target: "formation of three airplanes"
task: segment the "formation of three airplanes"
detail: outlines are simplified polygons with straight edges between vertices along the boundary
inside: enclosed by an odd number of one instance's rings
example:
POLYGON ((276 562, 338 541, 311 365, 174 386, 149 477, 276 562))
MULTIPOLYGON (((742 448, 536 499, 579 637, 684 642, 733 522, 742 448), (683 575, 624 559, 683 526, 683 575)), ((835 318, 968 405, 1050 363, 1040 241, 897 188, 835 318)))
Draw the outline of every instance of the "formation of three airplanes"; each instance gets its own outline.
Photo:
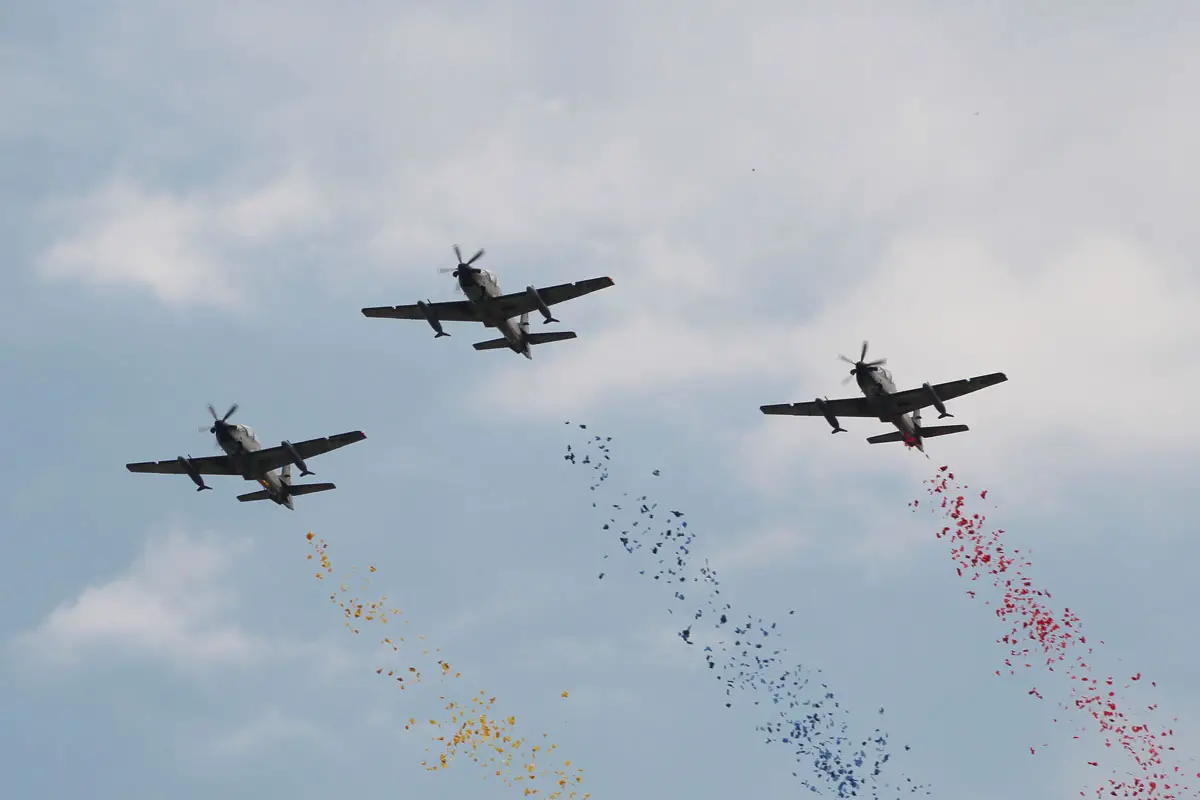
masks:
MULTIPOLYGON (((428 321, 437 338, 447 336, 441 322, 478 322, 503 334, 500 338, 474 344, 476 350, 509 349, 530 359, 532 345, 577 338, 572 331, 537 333, 529 331, 529 313, 540 310, 545 324, 556 322, 549 307, 614 285, 612 278, 604 277, 538 289, 530 285, 522 292, 503 294, 493 273, 473 265, 485 252, 481 249, 465 262, 457 245, 453 246, 459 265, 440 271, 451 272, 466 300, 361 309, 366 317, 428 321)), ((278 446, 263 448, 249 427, 228 421, 238 407, 235 403, 222 418, 208 405, 213 421, 210 431, 225 454, 195 458, 182 456, 170 461, 131 463, 126 466, 130 472, 188 475, 201 491, 210 488, 203 481, 203 475, 232 475, 259 483, 264 489, 237 496, 240 501, 271 500, 292 510, 294 496, 335 489, 334 483, 292 484, 291 466, 298 467, 300 476, 313 475, 305 460, 365 439, 361 430, 294 443, 285 440, 278 446)), ((838 356, 853 366, 849 375, 855 378, 864 397, 761 406, 763 414, 825 417, 835 433, 843 431, 837 417, 875 417, 896 427, 897 431, 867 438, 869 443, 898 442, 923 450, 923 439, 967 431, 968 425, 922 426, 919 411, 932 405, 941 418, 950 417, 944 402, 1008 380, 1001 372, 898 392, 882 360, 866 361, 868 343, 864 340, 858 361, 838 356)))

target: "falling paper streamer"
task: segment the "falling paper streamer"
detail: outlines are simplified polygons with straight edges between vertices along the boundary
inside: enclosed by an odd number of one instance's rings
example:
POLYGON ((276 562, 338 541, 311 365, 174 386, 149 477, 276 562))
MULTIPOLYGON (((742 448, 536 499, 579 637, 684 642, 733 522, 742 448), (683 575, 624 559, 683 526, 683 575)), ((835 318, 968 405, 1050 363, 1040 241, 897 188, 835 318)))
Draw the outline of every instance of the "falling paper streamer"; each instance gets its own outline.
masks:
MULTIPOLYGON (((442 696, 444 717, 427 721, 434 734, 431 739, 442 751, 421 764, 429 771, 445 770, 458 755, 468 758, 486 769, 489 775, 500 778, 504 784, 523 790, 523 796, 560 800, 587 800, 591 796, 578 790, 583 780, 581 768, 571 769, 571 761, 565 761, 559 769, 538 769, 538 758, 549 759, 557 749, 545 733, 537 744, 517 735, 515 715, 501 716, 494 710, 496 699, 481 691, 465 703, 442 696)), ((402 610, 388 607, 386 595, 374 601, 358 598, 369 589, 370 579, 363 575, 356 595, 345 582, 337 584, 329 600, 341 610, 345 626, 357 636, 367 624, 392 625, 381 643, 399 655, 402 645, 413 645, 413 637, 402 634, 409 621, 402 619, 402 610)), ((421 634, 415 639, 423 661, 399 667, 380 667, 375 671, 405 690, 423 682, 423 675, 432 674, 443 680, 461 679, 461 674, 439 656, 440 648, 428 649, 421 634)), ((321 580, 333 579, 334 569, 327 552, 328 544, 310 532, 305 536, 312 550, 306 558, 321 565, 314 577, 321 580)), ((422 726, 414 717, 404 726, 407 732, 422 726)), ((348 583, 353 582, 354 567, 348 573, 348 583)), ((368 574, 377 572, 376 566, 369 566, 368 574)))
MULTIPOLYGON (((1176 748, 1168 743, 1174 732, 1173 727, 1134 721, 1128 702, 1118 692, 1144 680, 1141 672, 1121 678, 1093 678, 1092 663, 1095 654, 1078 617, 1068 608, 1054 609, 1050 592, 1037 587, 1024 571, 1033 565, 1019 549, 1007 550, 1004 544, 1004 529, 986 530, 986 515, 968 510, 967 486, 959 483, 945 465, 926 484, 934 501, 932 511, 943 516, 946 523, 936 535, 950 544, 957 575, 982 584, 991 577, 992 598, 984 602, 995 607, 994 613, 1007 630, 997 641, 1008 649, 1003 670, 995 670, 997 676, 1044 666, 1049 672, 1064 671, 1071 687, 1069 699, 1057 703, 1060 710, 1077 713, 1086 723, 1073 738, 1090 731, 1101 735, 1105 746, 1138 770, 1112 768, 1112 775, 1092 790, 1096 797, 1133 797, 1166 800, 1197 797, 1184 781, 1191 779, 1178 764, 1166 766, 1176 748)), ((1026 693, 1037 700, 1045 698, 1037 686, 1026 693)), ((1159 705, 1146 705, 1143 714, 1154 715, 1159 705)), ((975 600, 981 590, 973 588, 966 593, 975 600)), ((1088 767, 1100 768, 1101 760, 1087 761, 1088 767)), ((979 500, 986 500, 988 493, 986 489, 978 493, 979 500)), ((914 501, 910 505, 915 512, 921 503, 914 501)), ((1031 755, 1039 748, 1030 747, 1031 755)))
MULTIPOLYGON (((723 598, 716 572, 705 560, 699 562, 693 554, 695 538, 682 511, 662 508, 646 495, 603 499, 612 459, 611 438, 585 433, 567 448, 565 461, 592 469, 591 491, 597 493, 593 507, 603 511, 602 531, 619 543, 623 551, 640 562, 636 572, 668 587, 673 601, 668 613, 684 618, 678 636, 685 645, 695 647, 725 689, 726 708, 745 695, 756 706, 772 707, 770 717, 756 728, 767 742, 792 749, 796 762, 809 768, 811 774, 794 773, 811 792, 839 797, 890 798, 928 790, 905 776, 900 786, 889 783, 883 773, 892 756, 887 735, 877 728, 868 738, 851 736, 848 712, 820 677, 820 671, 787 664, 776 623, 753 615, 737 614, 723 598)), ((654 469, 650 477, 660 477, 660 470, 654 469)))

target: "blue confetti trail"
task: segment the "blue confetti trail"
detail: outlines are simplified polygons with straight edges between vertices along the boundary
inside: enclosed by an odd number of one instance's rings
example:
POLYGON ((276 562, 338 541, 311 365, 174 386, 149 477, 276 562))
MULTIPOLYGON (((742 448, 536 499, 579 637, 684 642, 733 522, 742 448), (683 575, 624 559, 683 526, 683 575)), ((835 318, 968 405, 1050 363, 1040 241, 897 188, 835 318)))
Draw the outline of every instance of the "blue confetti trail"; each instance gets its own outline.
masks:
MULTIPOLYGON (((681 510, 662 510, 645 495, 630 500, 627 492, 620 502, 602 504, 608 515, 601 529, 616 537, 625 551, 646 565, 636 571, 671 587, 675 607, 667 610, 673 615, 679 610, 688 617, 688 625, 677 634, 686 645, 700 648, 708 667, 725 687, 726 707, 732 707, 736 690, 752 693, 754 706, 771 706, 771 718, 756 727, 769 744, 783 744, 794 751, 796 763, 811 766, 812 775, 793 772, 812 793, 840 797, 892 798, 929 790, 902 775, 904 785, 891 785, 882 774, 891 757, 887 735, 878 728, 866 739, 849 735, 848 714, 827 685, 815 676, 821 673, 799 665, 788 667, 783 659, 787 650, 778 643, 777 623, 756 617, 735 615, 732 606, 723 600, 717 575, 706 559, 698 569, 692 569, 694 537, 681 510)), ((611 438, 586 433, 573 445, 567 445, 566 462, 592 468, 591 492, 600 490, 609 476, 611 438)), ((587 426, 579 423, 578 430, 587 431, 587 426)))

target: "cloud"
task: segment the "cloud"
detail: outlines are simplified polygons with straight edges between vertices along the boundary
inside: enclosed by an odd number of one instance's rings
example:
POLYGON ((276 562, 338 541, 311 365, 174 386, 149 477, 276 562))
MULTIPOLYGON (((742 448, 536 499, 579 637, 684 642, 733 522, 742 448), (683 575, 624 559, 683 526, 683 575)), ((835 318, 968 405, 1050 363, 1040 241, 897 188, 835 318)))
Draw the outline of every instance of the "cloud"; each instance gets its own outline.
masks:
POLYGON ((88 587, 74 600, 55 609, 36 629, 20 635, 14 644, 37 662, 57 666, 74 666, 87 659, 116 655, 153 658, 183 669, 245 666, 263 659, 271 649, 268 642, 242 628, 236 621, 237 594, 222 581, 231 565, 234 549, 210 537, 196 538, 177 531, 151 542, 126 574, 101 585, 88 587))
MULTIPOLYGON (((906 388, 1000 370, 1009 375, 1009 382, 949 403, 950 410, 971 426, 973 456, 966 463, 1025 462, 1025 472, 1038 479, 1082 453, 1111 458, 1184 453, 1200 443, 1200 432, 1191 422, 1187 404, 1175 400, 1200 391, 1200 374, 1180 367, 1200 345, 1200 322, 1190 310, 1200 305, 1200 284, 1177 276, 1137 243, 1111 235, 1088 235, 1072 241, 1027 272, 1008 268, 994 251, 963 237, 914 237, 896 244, 874 275, 808 325, 804 335, 809 341, 842 342, 849 351, 859 336, 870 336, 875 356, 888 356, 895 379, 906 388), (1033 449, 1046 459, 1031 470, 1026 456, 1033 449)), ((822 419, 764 418, 747 435, 743 464, 758 464, 763 479, 779 480, 779 468, 830 437, 822 419)), ((834 388, 834 364, 825 352, 798 347, 793 358, 798 379, 792 389, 764 399, 764 403, 803 400, 834 388)), ((848 420, 852 433, 880 428, 874 421, 848 420)), ((954 442, 939 439, 932 449, 960 457, 954 442)), ((857 466, 858 458, 847 463, 828 447, 834 464, 857 466)), ((853 386, 833 396, 858 394, 853 386)))
MULTIPOLYGON (((935 220, 951 229, 1002 238, 1022 253, 1041 253, 1079 225, 1114 226, 1137 237, 1168 240, 1176 253, 1190 252, 1185 213, 1196 176, 1186 164, 1165 167, 1200 131, 1200 113, 1188 111, 1175 82, 1145 81, 1145 75, 1200 74, 1200 62, 1186 38, 1167 28, 1127 41, 1128 61, 1095 58, 1111 19, 1087 20, 1073 37, 1056 28, 1027 32, 1031 46, 1014 65, 1004 15, 910 9, 863 12, 847 7, 800 8, 770 1, 751 11, 714 6, 638 6, 583 13, 544 8, 408 9, 368 4, 351 15, 303 2, 282 15, 265 3, 249 3, 227 18, 210 19, 178 9, 146 15, 133 34, 119 23, 102 29, 103 54, 94 66, 115 93, 152 79, 132 69, 159 49, 153 31, 185 29, 189 47, 164 60, 170 77, 204 88, 189 107, 140 88, 182 119, 190 150, 198 133, 236 145, 210 170, 216 187, 266 161, 288 171, 312 168, 310 188, 275 206, 300 225, 318 217, 312 204, 320 197, 356 235, 342 247, 337 280, 410 264, 426 270, 455 243, 485 247, 519 286, 530 271, 568 280, 564 265, 614 275, 631 311, 672 316, 690 299, 689 278, 713 289, 700 312, 732 324, 762 314, 749 300, 766 293, 793 311, 835 295, 874 259, 877 244, 910 234, 935 220), (680 260, 709 266, 705 273, 680 276, 680 260), (590 34, 564 41, 563 26, 590 34), (311 57, 333 49, 345 54, 332 60, 311 57)), ((162 226, 160 252, 180 258, 180 277, 139 266, 132 284, 149 285, 168 303, 195 295, 217 303, 204 279, 222 259, 212 230, 193 234, 186 213, 162 226)), ((58 271, 88 260, 110 265, 83 271, 113 281, 123 255, 87 259, 98 232, 56 242, 47 261, 58 271)), ((210 219, 216 199, 199 192, 167 198, 210 219)), ((125 160, 132 186, 145 186, 162 164, 125 160)), ((148 206, 170 206, 157 192, 141 189, 148 206)), ((182 159, 166 147, 155 159, 182 159)), ((144 160, 149 148, 125 145, 144 160)))
POLYGON ((261 248, 285 236, 302 233, 329 220, 329 215, 311 179, 303 172, 292 172, 265 184, 242 190, 179 192, 149 190, 136 181, 118 178, 87 196, 57 200, 49 205, 49 216, 66 229, 43 253, 37 265, 44 276, 58 280, 75 280, 95 286, 128 286, 148 290, 164 304, 177 308, 197 303, 231 309, 244 308, 241 290, 245 286, 246 255, 262 255, 261 248))

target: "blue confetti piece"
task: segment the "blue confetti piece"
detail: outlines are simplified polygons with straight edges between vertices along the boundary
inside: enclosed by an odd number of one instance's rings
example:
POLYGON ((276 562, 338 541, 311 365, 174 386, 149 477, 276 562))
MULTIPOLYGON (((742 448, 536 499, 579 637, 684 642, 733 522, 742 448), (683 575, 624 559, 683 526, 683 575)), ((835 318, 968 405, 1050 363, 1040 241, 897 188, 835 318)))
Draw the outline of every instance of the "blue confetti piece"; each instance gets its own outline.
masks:
MULTIPOLYGON (((893 786, 882 779, 883 767, 890 759, 887 736, 877 729, 869 737, 851 736, 848 712, 825 683, 818 684, 823 691, 816 693, 808 688, 815 671, 800 665, 785 667, 785 648, 766 650, 765 643, 778 624, 747 615, 742 622, 733 626, 734 640, 721 639, 698 650, 726 690, 725 708, 731 708, 735 690, 749 695, 753 707, 765 703, 774 709, 772 717, 755 728, 769 744, 789 746, 797 763, 809 766, 810 777, 792 772, 811 793, 841 797, 869 796, 880 800, 929 790, 904 776, 904 786, 893 786), (809 709, 802 717, 793 716, 800 708, 809 709)), ((656 504, 644 495, 635 499, 638 517, 619 526, 616 516, 603 525, 602 531, 620 529, 619 540, 627 554, 653 560, 637 573, 679 583, 690 581, 703 584, 709 594, 704 605, 695 610, 693 620, 702 620, 707 605, 713 632, 719 636, 722 626, 728 624, 732 606, 722 600, 717 573, 706 562, 693 574, 688 567, 694 540, 682 511, 670 510, 679 527, 653 531, 656 504)), ((602 453, 604 462, 611 460, 608 448, 597 435, 583 447, 593 446, 599 451, 585 454, 582 462, 575 458, 576 452, 568 447, 569 463, 589 466, 597 476, 590 488, 594 492, 609 478, 608 466, 596 457, 602 453)), ((693 625, 676 634, 688 645, 695 645, 693 625)), ((685 602, 685 593, 676 590, 673 600, 685 602)), ((611 507, 621 513, 623 504, 613 503, 611 507)))

